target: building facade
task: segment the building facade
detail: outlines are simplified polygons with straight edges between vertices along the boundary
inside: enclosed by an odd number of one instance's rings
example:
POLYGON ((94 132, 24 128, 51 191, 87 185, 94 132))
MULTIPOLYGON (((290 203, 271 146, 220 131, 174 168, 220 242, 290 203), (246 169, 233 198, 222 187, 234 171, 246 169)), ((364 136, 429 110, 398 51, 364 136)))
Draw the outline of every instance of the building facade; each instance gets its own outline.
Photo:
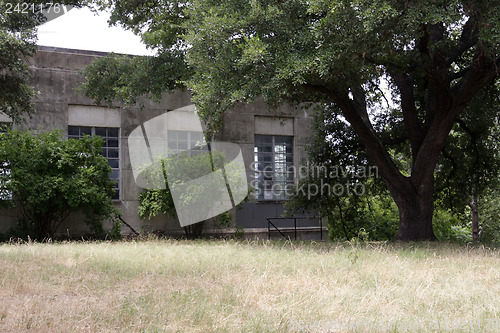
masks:
MULTIPOLYGON (((167 112, 191 105, 189 92, 181 91, 165 94, 160 102, 145 100, 141 102, 144 107, 109 107, 97 106, 94 102, 75 90, 83 80, 79 72, 95 59, 107 55, 99 52, 40 47, 39 51, 30 61, 33 85, 40 93, 34 101, 36 113, 23 125, 13 125, 23 128, 43 131, 59 129, 69 138, 77 138, 86 134, 102 136, 106 142, 103 152, 113 170, 110 177, 116 181, 114 203, 123 215, 123 219, 137 231, 160 232, 169 234, 182 233, 179 222, 162 216, 149 220, 140 219, 138 215, 138 196, 141 190, 134 180, 127 139, 132 131, 146 122, 167 112)), ((271 113, 261 100, 250 104, 239 105, 223 116, 223 128, 217 135, 218 140, 234 143, 240 146, 245 163, 248 183, 253 190, 248 199, 240 208, 232 210, 232 227, 218 232, 232 233, 237 226, 244 228, 246 236, 267 236, 268 217, 279 217, 283 212, 283 203, 286 198, 285 188, 296 181, 295 171, 306 156, 305 146, 311 133, 311 117, 307 110, 284 106, 271 113)), ((200 139, 183 128, 171 133, 177 149, 191 148, 194 142, 200 139)), ((84 234, 87 230, 80 217, 76 215, 69 217, 61 228, 60 233, 84 234)), ((1 212, 0 232, 6 232, 18 217, 15 208, 1 212)), ((209 224, 205 227, 207 233, 217 232, 209 224)), ((8 118, 0 116, 0 122, 9 122, 8 118)), ((122 233, 131 231, 123 227, 122 233)))

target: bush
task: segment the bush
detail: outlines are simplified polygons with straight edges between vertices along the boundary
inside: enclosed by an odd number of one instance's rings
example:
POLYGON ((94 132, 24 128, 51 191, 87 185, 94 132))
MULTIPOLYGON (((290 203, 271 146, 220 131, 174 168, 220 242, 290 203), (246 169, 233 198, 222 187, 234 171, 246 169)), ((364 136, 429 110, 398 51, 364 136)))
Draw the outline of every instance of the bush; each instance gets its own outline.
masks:
POLYGON ((494 189, 486 192, 484 196, 480 202, 479 212, 481 241, 488 243, 500 244, 500 189, 494 189))
POLYGON ((436 207, 434 211, 433 222, 433 227, 436 237, 440 241, 463 242, 472 241, 472 236, 471 227, 465 227, 458 216, 449 210, 438 207, 436 207))
POLYGON ((103 220, 108 219, 115 221, 118 213, 112 204, 113 184, 108 175, 111 170, 106 159, 101 155, 102 139, 98 137, 85 137, 79 140, 65 140, 59 130, 37 134, 30 131, 9 130, 0 136, 0 161, 3 161, 0 177, 0 207, 19 207, 21 214, 16 230, 16 237, 29 236, 34 239, 52 238, 60 225, 71 213, 79 211, 84 213, 86 222, 97 236, 104 233, 102 225, 103 220))
MULTIPOLYGON (((205 150, 204 153, 191 155, 187 152, 182 152, 172 157, 155 156, 153 163, 144 166, 139 172, 140 176, 147 183, 154 187, 160 184, 166 184, 165 188, 150 189, 146 189, 139 194, 139 208, 138 213, 141 218, 146 218, 150 219, 160 214, 171 217, 177 218, 177 214, 172 195, 167 180, 167 169, 178 171, 175 178, 178 182, 187 181, 203 176, 206 170, 213 170, 214 165, 222 165, 224 162, 224 156, 219 153, 213 152, 209 155, 205 150)), ((194 184, 189 186, 184 195, 181 199, 183 203, 192 207, 197 207, 195 193, 202 192, 206 192, 206 188, 211 188, 207 184, 199 185, 194 184)), ((197 223, 183 227, 187 238, 193 239, 201 237, 205 220, 197 223)), ((211 219, 215 227, 223 228, 229 226, 231 219, 231 213, 225 212, 211 219)))

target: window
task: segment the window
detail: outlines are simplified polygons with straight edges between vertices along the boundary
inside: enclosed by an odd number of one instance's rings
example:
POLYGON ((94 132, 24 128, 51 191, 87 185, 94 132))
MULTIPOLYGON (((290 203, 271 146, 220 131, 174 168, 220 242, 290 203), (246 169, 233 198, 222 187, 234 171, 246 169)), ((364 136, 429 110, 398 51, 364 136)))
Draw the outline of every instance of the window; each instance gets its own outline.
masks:
POLYGON ((286 199, 287 191, 294 181, 293 162, 293 136, 255 135, 254 160, 256 200, 282 200, 286 199))
MULTIPOLYGON (((183 151, 192 150, 205 145, 204 136, 202 132, 186 131, 168 130, 168 144, 169 152, 175 154, 179 153, 183 151)), ((193 153, 192 151, 189 153, 193 153)))
POLYGON ((79 126, 68 126, 68 139, 78 139, 86 135, 95 136, 93 135, 101 136, 105 141, 105 142, 102 148, 102 155, 107 159, 112 170, 109 177, 115 182, 114 190, 115 192, 112 199, 119 199, 120 197, 119 185, 120 175, 119 132, 119 128, 101 127, 79 126))

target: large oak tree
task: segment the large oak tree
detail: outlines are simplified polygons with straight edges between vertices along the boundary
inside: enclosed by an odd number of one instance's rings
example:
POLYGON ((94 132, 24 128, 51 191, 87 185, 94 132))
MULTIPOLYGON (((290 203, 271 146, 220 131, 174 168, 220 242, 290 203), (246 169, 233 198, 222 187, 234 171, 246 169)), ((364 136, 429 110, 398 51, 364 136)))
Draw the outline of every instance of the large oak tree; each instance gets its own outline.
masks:
MULTIPOLYGON (((357 1, 295 0, 281 1, 247 0, 212 1, 208 0, 180 1, 154 0, 101 1, 113 10, 112 23, 119 23, 141 35, 149 46, 158 50, 158 59, 172 59, 156 70, 148 69, 157 77, 162 73, 171 74, 177 68, 181 74, 166 77, 162 87, 145 74, 151 60, 145 60, 137 74, 110 74, 110 63, 92 66, 87 72, 87 94, 97 100, 111 101, 118 96, 132 102, 149 87, 166 90, 185 85, 193 92, 195 103, 207 122, 215 128, 220 122, 222 113, 240 102, 248 102, 262 96, 272 108, 287 101, 299 104, 310 102, 334 105, 358 136, 370 161, 376 165, 399 209, 400 220, 398 238, 402 240, 435 239, 432 224, 435 167, 455 121, 480 89, 496 82, 500 73, 500 3, 495 0, 425 0, 421 1, 391 0, 357 1), (376 113, 395 112, 405 133, 397 139, 406 140, 411 152, 411 174, 401 173, 382 138, 393 130, 391 126, 375 127, 372 121, 376 113), (114 75, 119 75, 101 91, 95 83, 108 79, 114 75)), ((123 58, 113 64, 130 61, 123 58)))

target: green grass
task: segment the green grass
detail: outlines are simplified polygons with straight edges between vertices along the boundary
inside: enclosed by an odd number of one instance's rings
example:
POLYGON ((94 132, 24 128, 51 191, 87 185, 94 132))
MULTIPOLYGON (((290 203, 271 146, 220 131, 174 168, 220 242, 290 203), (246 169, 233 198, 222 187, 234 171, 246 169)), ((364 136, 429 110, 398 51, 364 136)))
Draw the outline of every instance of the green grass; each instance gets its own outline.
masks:
POLYGON ((0 331, 69 332, 305 332, 495 332, 500 331, 500 250, 445 244, 418 243, 414 244, 382 244, 263 242, 150 240, 138 242, 61 243, 49 244, 5 244, 0 246, 0 331))

